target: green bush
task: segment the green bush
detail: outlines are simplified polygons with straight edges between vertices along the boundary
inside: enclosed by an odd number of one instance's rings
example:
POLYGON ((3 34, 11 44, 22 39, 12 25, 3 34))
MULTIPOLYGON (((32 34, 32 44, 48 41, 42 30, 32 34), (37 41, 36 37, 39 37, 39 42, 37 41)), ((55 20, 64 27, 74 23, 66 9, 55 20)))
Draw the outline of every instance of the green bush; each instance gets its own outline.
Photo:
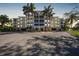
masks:
POLYGON ((5 27, 1 28, 0 26, 0 32, 9 32, 13 31, 13 28, 11 27, 5 27))
POLYGON ((79 30, 73 30, 69 31, 70 34, 76 37, 79 37, 79 30))
POLYGON ((77 28, 72 28, 72 30, 76 30, 79 31, 79 30, 78 26, 77 28))

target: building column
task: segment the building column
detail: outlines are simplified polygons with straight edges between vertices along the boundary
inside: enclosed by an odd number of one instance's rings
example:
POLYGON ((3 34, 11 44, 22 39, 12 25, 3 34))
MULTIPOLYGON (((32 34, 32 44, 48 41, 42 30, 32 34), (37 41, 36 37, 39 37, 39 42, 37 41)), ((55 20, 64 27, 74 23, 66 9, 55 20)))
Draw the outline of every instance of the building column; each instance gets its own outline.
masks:
POLYGON ((38 31, 40 31, 40 28, 38 28, 38 31))
POLYGON ((45 27, 44 26, 43 31, 45 31, 45 27))

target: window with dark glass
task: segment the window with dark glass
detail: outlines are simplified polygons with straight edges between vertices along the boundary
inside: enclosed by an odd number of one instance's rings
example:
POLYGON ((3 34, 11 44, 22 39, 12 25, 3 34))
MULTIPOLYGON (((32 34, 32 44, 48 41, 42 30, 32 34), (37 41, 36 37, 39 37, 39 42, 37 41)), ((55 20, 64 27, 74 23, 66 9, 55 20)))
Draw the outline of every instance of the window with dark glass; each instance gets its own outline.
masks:
POLYGON ((44 22, 44 20, 40 20, 40 22, 44 22))
POLYGON ((34 20, 34 22, 38 22, 38 20, 34 20))
POLYGON ((39 26, 39 24, 34 24, 35 26, 39 26))
POLYGON ((40 24, 40 26, 43 26, 45 24, 40 24))

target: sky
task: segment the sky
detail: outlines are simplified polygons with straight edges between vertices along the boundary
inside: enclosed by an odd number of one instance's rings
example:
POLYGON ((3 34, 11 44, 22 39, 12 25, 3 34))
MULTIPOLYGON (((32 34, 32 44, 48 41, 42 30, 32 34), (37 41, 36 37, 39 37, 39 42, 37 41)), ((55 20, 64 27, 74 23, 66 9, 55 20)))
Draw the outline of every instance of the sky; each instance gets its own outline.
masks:
MULTIPOLYGON (((46 6, 47 6, 51 4, 54 9, 55 15, 53 16, 57 16, 61 18, 62 18, 64 13, 67 12, 71 11, 74 7, 78 7, 77 9, 79 9, 79 6, 78 8, 79 4, 77 3, 51 3, 53 4, 49 3, 35 3, 36 10, 43 10, 45 5, 46 6)), ((24 16, 22 9, 24 8, 21 8, 25 5, 27 5, 27 3, 0 3, 0 15, 4 14, 3 15, 5 14, 9 16, 9 18, 17 18, 19 16, 24 16)))

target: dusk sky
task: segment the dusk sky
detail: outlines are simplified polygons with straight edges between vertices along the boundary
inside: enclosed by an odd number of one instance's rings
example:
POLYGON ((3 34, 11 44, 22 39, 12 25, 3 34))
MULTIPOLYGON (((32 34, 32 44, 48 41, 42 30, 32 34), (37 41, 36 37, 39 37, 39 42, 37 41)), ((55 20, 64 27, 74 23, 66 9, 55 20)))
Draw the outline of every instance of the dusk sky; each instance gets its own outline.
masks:
MULTIPOLYGON (((0 16, 2 14, 6 14, 7 15, 11 18, 14 18, 20 16, 24 16, 23 13, 22 8, 25 4, 26 6, 26 3, 3 3, 1 4, 0 2, 0 16)), ((64 4, 60 3, 55 3, 53 4, 52 5, 52 6, 54 9, 55 14, 56 12, 55 16, 63 17, 64 12, 70 11, 72 9, 77 6, 79 6, 79 4, 74 3, 76 4, 70 3, 71 4, 67 3, 62 3, 64 4)), ((35 4, 36 8, 36 10, 43 10, 44 6, 48 6, 50 4, 48 3, 40 3, 38 4, 39 3, 35 4)), ((79 8, 78 7, 78 9, 79 9, 79 8)))

